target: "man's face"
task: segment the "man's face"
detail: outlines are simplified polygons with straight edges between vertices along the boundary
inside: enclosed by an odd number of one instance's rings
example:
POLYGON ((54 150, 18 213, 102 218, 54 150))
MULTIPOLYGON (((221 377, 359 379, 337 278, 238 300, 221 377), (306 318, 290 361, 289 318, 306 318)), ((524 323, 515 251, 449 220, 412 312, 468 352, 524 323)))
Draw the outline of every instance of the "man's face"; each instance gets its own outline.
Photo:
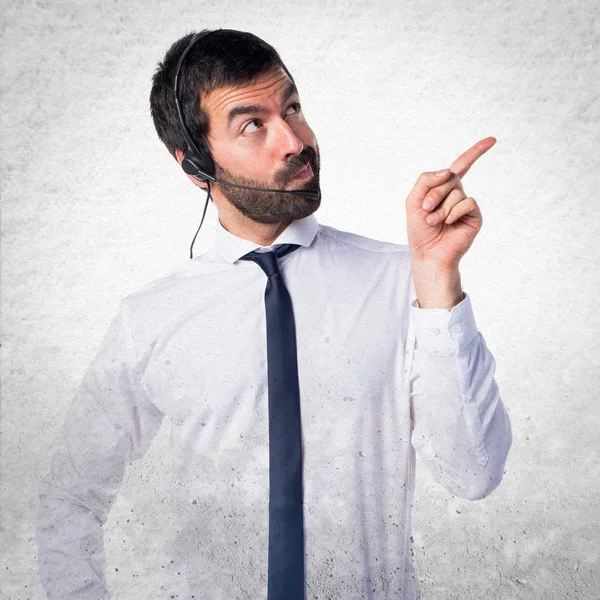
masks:
MULTIPOLYGON (((320 159, 316 137, 304 118, 295 86, 284 71, 280 69, 260 76, 254 83, 239 87, 225 87, 216 89, 201 99, 202 105, 209 118, 208 138, 214 162, 216 178, 232 183, 262 188, 319 190, 320 159), (307 164, 311 165, 305 177, 295 177, 299 170, 307 164)), ((260 223, 280 223, 307 217, 318 209, 320 202, 291 194, 240 189, 227 186, 218 186, 224 197, 245 216, 260 223)))

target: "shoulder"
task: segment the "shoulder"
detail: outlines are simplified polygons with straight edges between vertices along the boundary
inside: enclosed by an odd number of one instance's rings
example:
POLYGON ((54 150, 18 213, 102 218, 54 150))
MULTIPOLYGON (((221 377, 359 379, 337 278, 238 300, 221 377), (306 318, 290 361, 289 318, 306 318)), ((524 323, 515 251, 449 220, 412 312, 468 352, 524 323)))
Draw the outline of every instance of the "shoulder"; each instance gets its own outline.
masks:
POLYGON ((322 242, 328 245, 337 247, 348 252, 385 253, 396 254, 400 256, 409 256, 409 245, 373 239, 356 233, 345 231, 326 225, 320 224, 318 234, 322 242))
POLYGON ((206 287, 206 280, 213 274, 232 269, 232 265, 223 261, 215 260, 214 248, 210 248, 204 253, 176 266, 163 275, 141 286, 122 299, 122 306, 135 312, 139 307, 156 305, 161 307, 178 304, 181 300, 189 302, 190 294, 194 295, 196 290, 206 287))

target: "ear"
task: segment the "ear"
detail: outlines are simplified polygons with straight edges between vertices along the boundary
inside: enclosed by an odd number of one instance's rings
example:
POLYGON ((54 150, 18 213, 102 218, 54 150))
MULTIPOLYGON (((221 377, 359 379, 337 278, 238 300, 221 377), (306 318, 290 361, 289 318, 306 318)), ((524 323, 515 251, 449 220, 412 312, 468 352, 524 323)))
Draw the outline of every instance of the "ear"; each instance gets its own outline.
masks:
MULTIPOLYGON (((206 191, 208 186, 206 182, 202 182, 190 175, 186 173, 186 175, 196 186, 200 187, 206 191)), ((182 162, 183 158, 183 151, 178 148, 175 152, 175 157, 180 166, 182 162)))

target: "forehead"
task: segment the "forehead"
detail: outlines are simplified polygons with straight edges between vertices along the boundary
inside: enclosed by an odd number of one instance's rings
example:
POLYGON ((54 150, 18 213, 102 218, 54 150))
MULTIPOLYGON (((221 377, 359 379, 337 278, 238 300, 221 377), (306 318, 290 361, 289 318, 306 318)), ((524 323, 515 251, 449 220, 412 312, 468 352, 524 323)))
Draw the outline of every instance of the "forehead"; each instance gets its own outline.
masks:
POLYGON ((227 125, 227 116, 232 109, 243 105, 256 104, 267 105, 272 102, 277 102, 292 83, 290 79, 283 69, 262 74, 249 84, 232 86, 220 87, 201 97, 201 103, 211 119, 217 121, 222 121, 227 125))

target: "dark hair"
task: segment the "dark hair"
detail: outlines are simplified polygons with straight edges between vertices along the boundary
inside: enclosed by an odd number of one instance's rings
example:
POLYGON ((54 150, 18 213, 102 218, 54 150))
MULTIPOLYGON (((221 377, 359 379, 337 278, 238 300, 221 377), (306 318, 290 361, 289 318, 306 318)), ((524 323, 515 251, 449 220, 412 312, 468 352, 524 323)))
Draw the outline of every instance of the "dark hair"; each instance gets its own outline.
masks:
MULTIPOLYGON (((206 137, 208 130, 208 116, 200 104, 200 94, 207 94, 220 87, 249 84, 262 74, 282 68, 293 82, 294 80, 275 49, 270 45, 251 33, 227 29, 210 30, 206 29, 200 33, 210 32, 195 44, 186 56, 179 75, 179 96, 185 122, 192 138, 196 140, 202 138, 208 143, 206 137)), ((158 136, 174 157, 177 149, 184 151, 188 148, 177 113, 173 89, 176 69, 179 59, 197 32, 192 32, 177 40, 168 50, 163 60, 158 65, 152 81, 150 96, 150 110, 158 136)))

